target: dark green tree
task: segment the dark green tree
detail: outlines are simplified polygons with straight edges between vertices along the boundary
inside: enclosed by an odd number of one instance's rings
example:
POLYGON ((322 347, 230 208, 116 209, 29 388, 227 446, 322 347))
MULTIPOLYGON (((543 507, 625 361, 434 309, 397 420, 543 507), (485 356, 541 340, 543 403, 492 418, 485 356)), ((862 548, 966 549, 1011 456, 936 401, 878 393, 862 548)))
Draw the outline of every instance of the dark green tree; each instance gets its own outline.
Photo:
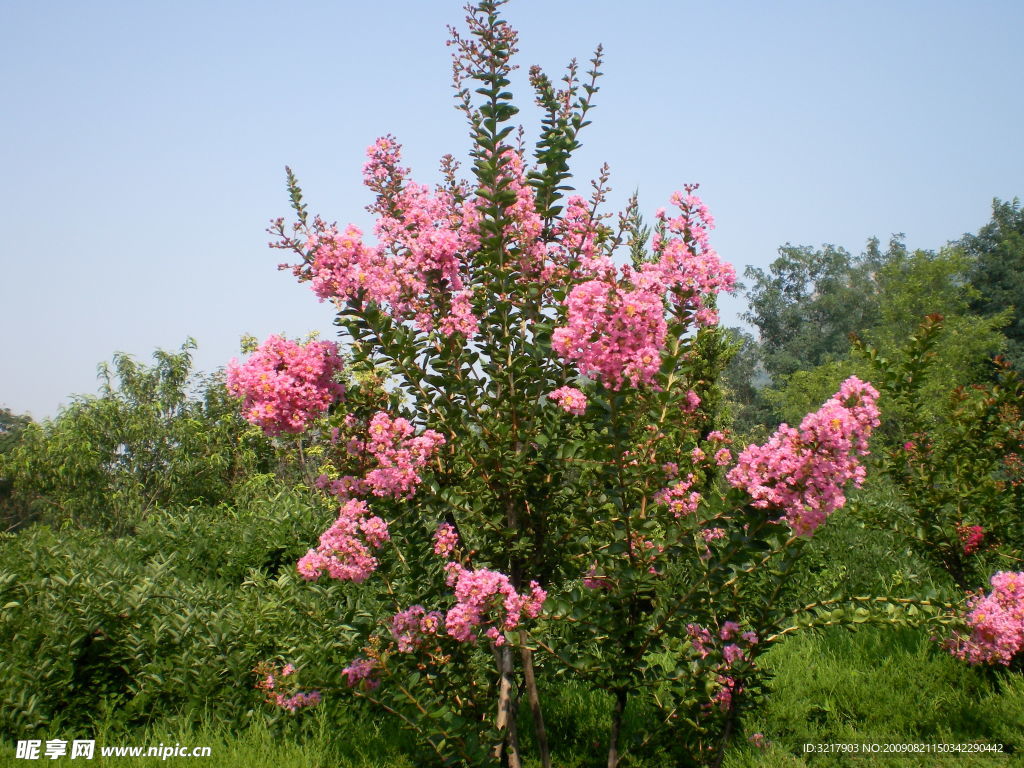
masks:
POLYGON ((967 234, 957 243, 972 262, 969 273, 970 280, 978 292, 971 305, 975 312, 985 315, 996 315, 1008 309, 1013 310, 1005 333, 1009 340, 1006 356, 1019 368, 1024 366, 1024 210, 1016 197, 1012 202, 1002 201, 993 199, 992 219, 975 234, 967 234))
POLYGON ((906 250, 898 236, 892 239, 886 252, 879 251, 877 240, 869 241, 867 250, 857 258, 841 247, 825 244, 821 249, 787 244, 779 249, 779 256, 766 270, 749 266, 744 274, 752 283, 746 292, 750 308, 743 318, 758 328, 765 369, 776 383, 783 377, 845 355, 849 347, 849 334, 873 326, 878 319, 877 276, 881 265, 906 250))

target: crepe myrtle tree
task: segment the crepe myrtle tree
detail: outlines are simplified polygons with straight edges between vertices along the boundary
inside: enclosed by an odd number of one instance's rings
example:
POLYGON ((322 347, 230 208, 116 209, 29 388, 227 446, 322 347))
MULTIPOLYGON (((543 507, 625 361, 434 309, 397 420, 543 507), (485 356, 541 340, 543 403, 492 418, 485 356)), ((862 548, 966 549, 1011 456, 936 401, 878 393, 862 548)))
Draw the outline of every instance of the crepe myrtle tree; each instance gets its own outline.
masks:
POLYGON ((340 631, 354 641, 354 651, 312 692, 293 665, 261 664, 258 686, 272 703, 293 710, 315 704, 330 687, 349 690, 401 718, 447 763, 520 765, 519 711, 532 726, 531 746, 542 765, 551 765, 537 677, 575 677, 611 693, 608 766, 617 766, 624 751, 623 712, 633 696, 660 708, 663 717, 629 743, 669 744, 695 764, 720 761, 745 695, 756 690, 757 657, 772 641, 802 624, 873 617, 868 604, 808 606, 803 619, 776 606, 780 586, 801 547, 865 473, 859 462, 878 417, 873 387, 855 378, 797 428, 782 426, 769 442, 736 453, 718 418, 716 380, 729 356, 717 324, 716 295, 734 287, 734 270, 710 247, 711 215, 691 184, 655 212, 649 236, 634 198, 617 218, 601 212, 610 176, 603 168, 588 200, 571 192, 569 162, 590 115, 601 65, 600 47, 583 74, 574 60, 558 84, 534 66, 528 76, 542 115, 539 139, 529 153, 515 124, 510 82, 518 37, 491 0, 467 7, 467 32, 450 29, 456 102, 469 123, 472 164, 465 180, 450 155, 442 160, 443 183, 432 188, 412 181, 395 137, 383 136, 369 147, 363 174, 376 220, 373 236, 309 215, 295 176, 287 170, 295 221, 273 221, 274 246, 292 254, 286 268, 336 309, 342 343, 298 344, 274 337, 245 363, 232 362, 228 380, 249 418, 272 434, 312 431, 321 468, 316 483, 332 501, 338 517, 296 566, 304 579, 358 582, 363 606, 340 631), (344 397, 335 381, 343 350, 350 384, 344 397))

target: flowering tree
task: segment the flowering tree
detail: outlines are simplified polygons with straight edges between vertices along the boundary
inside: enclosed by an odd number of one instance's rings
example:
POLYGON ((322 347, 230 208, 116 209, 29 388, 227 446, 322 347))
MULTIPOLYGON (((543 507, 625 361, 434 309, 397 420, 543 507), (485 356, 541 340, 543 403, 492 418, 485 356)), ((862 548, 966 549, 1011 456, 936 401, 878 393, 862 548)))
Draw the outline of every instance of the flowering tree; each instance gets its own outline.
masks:
MULTIPOLYGON (((376 611, 360 618, 363 642, 341 672, 348 688, 407 722, 447 762, 520 764, 517 712, 527 704, 539 759, 550 766, 539 676, 572 675, 611 692, 608 766, 620 762, 624 709, 635 696, 664 713, 644 741, 670 743, 697 761, 719 761, 746 693, 754 690, 759 653, 794 626, 794 615, 776 605, 783 580, 804 542, 844 500, 844 486, 864 479, 859 461, 878 418, 875 389, 854 377, 796 428, 783 425, 768 443, 735 453, 714 406, 727 349, 716 327, 716 295, 733 287, 734 271, 710 247, 711 214, 690 185, 654 213, 654 234, 648 238, 635 198, 617 219, 601 213, 609 176, 603 169, 589 199, 571 193, 569 163, 592 107, 601 61, 600 48, 583 76, 574 61, 558 87, 536 67, 528 75, 544 118, 531 155, 510 123, 516 114, 509 88, 517 37, 492 0, 468 7, 468 34, 451 30, 457 103, 470 126, 472 168, 467 181, 450 155, 442 161, 443 183, 433 188, 413 182, 394 137, 379 138, 369 149, 363 180, 374 195, 375 240, 309 215, 291 170, 287 177, 297 220, 274 222, 275 245, 293 254, 292 273, 335 307, 351 379, 343 406, 330 374, 339 367, 339 349, 323 345, 299 347, 275 338, 230 375, 248 416, 273 434, 318 425, 321 470, 317 483, 339 508, 337 519, 297 566, 303 578, 357 581, 376 611)), ((298 672, 260 668, 260 687, 272 702, 293 710, 320 699, 297 688, 298 672)), ((838 621, 843 608, 830 605, 825 619, 838 621)))

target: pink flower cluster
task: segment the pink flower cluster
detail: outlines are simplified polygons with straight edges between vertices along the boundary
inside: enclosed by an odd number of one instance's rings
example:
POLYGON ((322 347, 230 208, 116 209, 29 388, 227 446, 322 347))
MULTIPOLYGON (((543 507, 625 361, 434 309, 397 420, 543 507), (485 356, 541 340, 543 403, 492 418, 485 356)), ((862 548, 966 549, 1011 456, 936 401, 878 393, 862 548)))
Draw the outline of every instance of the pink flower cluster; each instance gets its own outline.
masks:
POLYGON ((607 576, 602 575, 599 571, 596 563, 593 563, 584 576, 582 582, 584 587, 588 589, 601 589, 610 590, 614 587, 611 581, 607 576))
POLYGON ((256 684, 256 688, 265 692, 265 701, 293 713, 301 708, 313 706, 321 702, 322 697, 319 691, 305 692, 295 692, 290 695, 276 690, 278 683, 295 673, 295 667, 289 663, 278 671, 277 666, 262 662, 255 670, 261 678, 256 684))
POLYGON ((985 537, 985 532, 983 527, 979 525, 958 525, 957 530, 958 536, 963 546, 964 554, 971 555, 979 549, 985 537))
POLYGON ((755 507, 780 509, 796 535, 810 536, 831 512, 845 504, 844 487, 851 479, 858 487, 863 481, 865 471, 858 458, 868 453, 868 437, 879 422, 879 411, 876 404, 878 393, 871 385, 852 376, 842 384, 839 392, 817 411, 805 416, 798 430, 783 424, 764 446, 750 445, 742 452, 736 465, 727 475, 728 482, 750 494, 755 507))
POLYGON ((682 409, 685 413, 690 414, 695 413, 701 402, 701 398, 691 389, 686 392, 686 402, 682 405, 682 409))
POLYGON ((566 412, 575 415, 584 415, 587 405, 587 398, 583 392, 575 388, 564 386, 548 394, 548 397, 553 400, 566 412))
POLYGON ((597 232, 593 215, 584 198, 578 195, 567 198, 565 209, 560 220, 555 226, 555 239, 548 247, 548 252, 554 264, 551 276, 565 277, 572 272, 577 263, 584 273, 601 277, 610 277, 614 275, 615 267, 611 259, 598 253, 596 245, 597 232))
POLYGON ((601 279, 595 279, 578 284, 570 292, 565 302, 567 310, 567 325, 555 329, 552 336, 552 348, 563 358, 576 363, 581 374, 597 379, 613 390, 618 390, 627 380, 634 386, 652 381, 660 367, 660 354, 667 332, 663 298, 658 291, 635 288, 601 279))
POLYGON ((709 244, 709 231, 714 228, 714 220, 703 201, 693 193, 698 185, 687 185, 684 192, 674 192, 670 202, 680 209, 680 215, 669 218, 661 208, 657 217, 665 226, 667 236, 655 235, 653 245, 655 253, 660 255, 659 269, 675 303, 694 313, 696 323, 701 326, 714 325, 718 320, 717 312, 707 305, 706 297, 712 297, 723 291, 732 290, 736 277, 733 266, 723 262, 709 244))
MULTIPOLYGON (((666 236, 655 236, 654 247, 658 260, 635 269, 626 265, 617 280, 614 267, 606 257, 588 256, 593 244, 582 233, 577 237, 583 272, 590 271, 594 278, 575 285, 565 300, 566 325, 554 330, 551 347, 564 359, 575 363, 582 374, 596 378, 614 391, 628 381, 633 387, 652 382, 660 367, 660 358, 667 332, 665 298, 667 294, 675 305, 692 313, 697 326, 717 323, 717 316, 707 303, 707 297, 732 288, 735 282, 735 272, 731 265, 721 262, 715 252, 708 247, 707 232, 713 224, 704 204, 687 189, 687 194, 676 193, 672 199, 682 212, 681 216, 666 221, 664 211, 658 213, 665 224, 666 236)), ((687 407, 696 408, 700 399, 695 396, 687 399, 687 407)))
POLYGON ((752 631, 741 631, 740 625, 733 621, 725 621, 716 636, 708 629, 696 623, 687 625, 686 630, 693 650, 698 658, 709 663, 718 687, 706 707, 717 706, 722 711, 727 711, 733 703, 734 696, 741 693, 743 689, 739 682, 730 672, 736 663, 752 661, 751 650, 760 642, 757 634, 752 631))
MULTIPOLYGON (((542 240, 543 221, 537 212, 534 191, 526 178, 524 163, 519 153, 509 147, 499 153, 501 168, 500 173, 504 190, 513 193, 514 199, 503 211, 508 218, 503 233, 506 252, 519 254, 514 266, 526 280, 539 279, 545 271, 546 246, 542 240)), ((479 238, 479 221, 468 217, 467 222, 479 238)), ((478 205, 489 205, 488 198, 480 196, 478 205)), ((491 190, 480 190, 487 193, 491 190)))
POLYGON ((247 420, 261 427, 266 434, 301 433, 310 421, 323 413, 334 402, 344 394, 344 387, 333 378, 343 365, 334 342, 310 342, 306 346, 272 334, 244 364, 233 358, 227 366, 227 390, 234 396, 244 398, 242 413, 247 420))
POLYGON ((997 572, 990 580, 992 590, 988 595, 978 596, 969 601, 969 609, 966 620, 971 632, 969 638, 957 634, 947 644, 954 655, 972 664, 998 664, 1008 665, 1013 658, 1024 650, 1024 572, 997 572))
POLYGON ((425 638, 439 635, 443 628, 443 615, 437 611, 427 612, 421 605, 415 605, 394 615, 391 630, 400 652, 410 652, 421 646, 425 638))
POLYGON ((655 494, 655 501, 666 505, 676 519, 697 511, 701 498, 701 493, 691 490, 696 477, 690 472, 684 480, 680 480, 669 487, 661 490, 655 494))
POLYGON ((407 420, 401 417, 393 418, 384 411, 378 413, 369 421, 367 451, 376 459, 377 467, 366 474, 365 481, 375 495, 402 498, 411 498, 422 479, 417 471, 424 466, 440 445, 446 442, 444 436, 433 430, 425 430, 421 435, 413 437, 415 427, 407 420))
POLYGON ((457 603, 447 613, 445 620, 447 633, 459 642, 468 642, 476 639, 476 628, 489 623, 484 634, 497 645, 503 645, 505 640, 501 630, 511 630, 518 626, 522 616, 535 619, 540 613, 547 595, 537 582, 530 582, 530 594, 519 594, 505 574, 485 568, 467 569, 452 561, 446 567, 449 586, 453 586, 457 603))
POLYGON ((347 684, 351 687, 360 687, 367 691, 376 689, 380 684, 380 680, 374 676, 378 666, 374 660, 358 657, 342 670, 342 674, 346 679, 347 684))
POLYGON ((387 523, 378 516, 371 516, 366 503, 361 500, 348 500, 341 506, 338 517, 334 524, 321 535, 318 548, 309 550, 298 562, 297 569, 301 576, 308 580, 315 580, 325 572, 333 579, 363 582, 376 568, 379 562, 371 553, 371 548, 378 549, 390 538, 387 523))
POLYGON ((442 523, 437 526, 434 535, 434 545, 433 550, 435 554, 441 557, 449 557, 459 543, 459 538, 456 530, 453 525, 446 523, 442 523))

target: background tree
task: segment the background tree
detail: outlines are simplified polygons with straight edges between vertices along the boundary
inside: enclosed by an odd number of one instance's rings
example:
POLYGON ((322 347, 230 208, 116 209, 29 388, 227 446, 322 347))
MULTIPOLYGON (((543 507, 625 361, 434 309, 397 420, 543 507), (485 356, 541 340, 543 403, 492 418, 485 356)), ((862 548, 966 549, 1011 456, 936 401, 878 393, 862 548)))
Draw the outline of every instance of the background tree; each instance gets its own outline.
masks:
POLYGON ((997 315, 1009 309, 1013 312, 1004 332, 1008 338, 1007 356, 1019 369, 1024 363, 1024 212, 1017 197, 1011 203, 996 198, 993 202, 992 219, 975 234, 967 234, 957 243, 972 262, 969 269, 969 279, 978 292, 971 300, 971 310, 986 316, 997 315))
MULTIPOLYGON (((23 431, 32 421, 28 415, 14 414, 9 408, 0 408, 0 459, 14 448, 17 444, 23 431)), ((16 524, 18 520, 24 517, 24 510, 12 500, 12 483, 0 469, 0 531, 12 529, 16 524)))
POLYGON ((178 352, 155 351, 153 366, 145 366, 126 354, 116 354, 112 363, 99 366, 101 387, 99 395, 78 397, 54 419, 25 426, 15 447, 0 457, 0 472, 11 484, 12 501, 25 513, 19 523, 38 518, 56 524, 96 524, 115 530, 127 530, 151 510, 202 502, 214 504, 231 499, 236 485, 255 473, 274 470, 273 449, 265 437, 239 417, 235 400, 227 395, 220 374, 203 378, 193 375, 190 356, 196 342, 188 340, 178 352))
POLYGON ((784 245, 779 250, 779 256, 766 270, 749 266, 744 274, 752 283, 746 292, 750 307, 743 317, 758 329, 764 367, 775 383, 798 370, 807 369, 847 353, 849 333, 874 325, 878 318, 877 273, 880 265, 905 249, 897 236, 891 241, 887 253, 879 252, 877 240, 870 241, 866 252, 856 258, 842 248, 827 244, 816 250, 807 246, 784 245))

